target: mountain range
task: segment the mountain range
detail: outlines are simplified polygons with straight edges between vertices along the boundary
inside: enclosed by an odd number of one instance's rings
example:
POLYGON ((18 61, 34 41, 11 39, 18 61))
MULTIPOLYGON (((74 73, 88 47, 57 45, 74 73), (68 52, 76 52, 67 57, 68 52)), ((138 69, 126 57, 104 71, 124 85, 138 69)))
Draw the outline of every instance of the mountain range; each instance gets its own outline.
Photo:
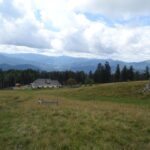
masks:
POLYGON ((113 71, 114 71, 118 63, 122 68, 124 65, 128 66, 132 65, 136 70, 143 71, 147 65, 148 66, 150 67, 150 60, 139 62, 127 62, 109 59, 100 59, 90 58, 92 59, 86 58, 75 57, 63 56, 49 56, 37 54, 29 53, 12 54, 0 53, 0 69, 4 70, 15 69, 23 70, 28 69, 40 70, 51 71, 63 71, 67 70, 78 71, 82 71, 89 72, 91 69, 91 71, 95 71, 96 68, 98 63, 104 63, 107 61, 108 61, 113 71))

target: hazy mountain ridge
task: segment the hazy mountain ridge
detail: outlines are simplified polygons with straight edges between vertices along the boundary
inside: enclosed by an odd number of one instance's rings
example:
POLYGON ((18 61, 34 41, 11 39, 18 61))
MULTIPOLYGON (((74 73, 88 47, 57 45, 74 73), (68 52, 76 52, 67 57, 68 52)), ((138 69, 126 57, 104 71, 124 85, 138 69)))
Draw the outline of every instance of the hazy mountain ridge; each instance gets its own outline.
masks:
POLYGON ((48 56, 36 54, 28 54, 30 53, 24 54, 7 54, 1 53, 0 56, 0 68, 4 70, 14 69, 18 69, 22 70, 30 68, 31 69, 41 70, 52 71, 56 70, 58 71, 71 70, 75 71, 79 71, 84 70, 82 71, 89 72, 90 70, 94 71, 96 68, 98 63, 104 63, 107 61, 109 62, 112 68, 112 70, 115 70, 117 64, 120 64, 121 68, 122 67, 125 65, 129 66, 132 65, 135 69, 140 70, 144 70, 146 66, 149 66, 150 68, 150 60, 145 61, 141 62, 133 62, 129 63, 121 61, 108 59, 100 59, 78 58, 66 56, 48 56))
POLYGON ((37 67, 29 64, 15 65, 5 64, 0 64, 0 69, 5 70, 15 69, 16 70, 23 70, 30 69, 37 70, 41 70, 37 67))

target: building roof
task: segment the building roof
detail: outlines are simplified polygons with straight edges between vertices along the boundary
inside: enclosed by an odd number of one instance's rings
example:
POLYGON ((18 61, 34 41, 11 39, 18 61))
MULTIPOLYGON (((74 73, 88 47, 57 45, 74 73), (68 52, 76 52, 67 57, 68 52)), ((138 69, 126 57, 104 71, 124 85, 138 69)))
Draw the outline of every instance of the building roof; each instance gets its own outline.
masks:
POLYGON ((60 86, 62 85, 58 82, 60 81, 48 79, 39 79, 35 80, 32 84, 31 82, 32 86, 60 86))

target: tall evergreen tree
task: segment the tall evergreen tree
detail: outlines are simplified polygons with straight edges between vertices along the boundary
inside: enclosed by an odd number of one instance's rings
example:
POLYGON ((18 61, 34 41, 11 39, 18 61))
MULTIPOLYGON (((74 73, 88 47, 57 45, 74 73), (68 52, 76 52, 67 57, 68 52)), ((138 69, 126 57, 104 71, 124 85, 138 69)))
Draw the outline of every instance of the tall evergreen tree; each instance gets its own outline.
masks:
POLYGON ((100 83, 101 81, 101 74, 102 66, 100 62, 97 66, 97 68, 94 74, 94 80, 96 83, 100 83))
POLYGON ((127 72, 128 76, 128 79, 131 81, 135 80, 134 79, 134 70, 132 66, 131 65, 127 72))
POLYGON ((128 77, 127 72, 127 68, 128 67, 124 66, 121 72, 121 81, 127 81, 128 78, 127 75, 128 77))
POLYGON ((120 81, 121 77, 120 66, 119 63, 116 68, 115 75, 114 74, 115 78, 115 82, 116 80, 117 82, 120 81))
POLYGON ((144 74, 146 76, 144 77, 147 81, 150 77, 150 75, 149 68, 150 67, 146 66, 144 74))
POLYGON ((100 78, 100 83, 106 83, 107 81, 107 74, 106 76, 107 72, 106 74, 106 69, 104 65, 101 65, 100 73, 99 80, 100 78))
POLYGON ((3 72, 0 68, 0 88, 3 88, 3 84, 4 80, 3 76, 3 72))
POLYGON ((106 61, 105 66, 105 72, 104 70, 105 73, 104 78, 104 82, 107 83, 111 81, 111 68, 108 61, 107 63, 106 61))
POLYGON ((137 70, 134 74, 134 80, 140 80, 141 78, 140 72, 138 71, 137 70))

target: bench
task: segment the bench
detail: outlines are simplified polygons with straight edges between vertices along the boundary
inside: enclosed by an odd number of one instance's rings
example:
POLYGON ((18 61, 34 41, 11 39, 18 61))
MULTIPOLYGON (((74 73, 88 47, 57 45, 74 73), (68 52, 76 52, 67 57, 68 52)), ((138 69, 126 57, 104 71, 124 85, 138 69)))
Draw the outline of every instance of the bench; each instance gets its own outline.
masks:
POLYGON ((48 100, 40 100, 42 99, 38 100, 38 103, 41 104, 46 104, 44 105, 53 104, 58 105, 59 104, 58 100, 50 100, 52 101, 48 100))

